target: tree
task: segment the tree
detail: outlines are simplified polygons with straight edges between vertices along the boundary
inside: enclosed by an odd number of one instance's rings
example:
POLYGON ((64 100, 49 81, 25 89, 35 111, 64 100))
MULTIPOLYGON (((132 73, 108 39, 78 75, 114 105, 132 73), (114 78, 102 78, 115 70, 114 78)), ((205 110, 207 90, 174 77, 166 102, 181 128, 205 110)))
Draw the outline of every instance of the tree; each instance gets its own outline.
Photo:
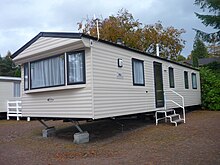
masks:
POLYGON ((201 92, 202 90, 201 97, 203 109, 204 108, 211 110, 220 110, 220 87, 219 89, 220 83, 220 67, 220 63, 212 63, 214 64, 210 64, 207 66, 200 68, 201 84, 201 92), (214 66, 218 66, 217 68, 214 66), (211 67, 213 66, 214 68, 211 67))
POLYGON ((204 12, 206 8, 207 10, 208 8, 209 13, 212 13, 212 15, 208 15, 204 14, 204 15, 197 13, 195 13, 197 17, 201 20, 202 20, 202 23, 206 26, 210 26, 217 30, 216 32, 212 33, 207 33, 200 30, 195 29, 197 33, 197 35, 203 39, 205 41, 211 43, 215 42, 219 43, 220 41, 220 1, 218 0, 195 0, 195 3, 193 4, 200 6, 200 9, 203 9, 204 12))
POLYGON ((191 53, 192 58, 193 62, 193 66, 195 67, 198 67, 199 66, 198 61, 198 59, 203 58, 204 58, 208 57, 208 52, 206 47, 204 43, 198 38, 196 38, 193 45, 193 49, 191 53))
POLYGON ((182 55, 178 55, 176 61, 181 62, 181 61, 185 61, 187 59, 182 55))
POLYGON ((192 52, 191 50, 191 55, 190 53, 187 57, 187 60, 192 60, 192 52))
POLYGON ((20 71, 20 67, 15 65, 11 58, 10 59, 11 54, 9 50, 6 56, 2 58, 1 56, 0 61, 0 76, 5 76, 20 77, 21 73, 20 71))
POLYGON ((217 44, 213 43, 211 44, 207 47, 209 55, 209 56, 214 57, 220 57, 220 45, 215 45, 217 44))
MULTIPOLYGON (((124 44, 129 47, 137 49, 141 51, 147 52, 149 53, 156 54, 156 44, 160 44, 161 56, 170 59, 176 59, 177 56, 181 51, 184 47, 185 41, 181 38, 181 34, 185 32, 183 28, 179 30, 174 28, 175 27, 170 27, 164 28, 161 22, 158 22, 153 25, 144 25, 139 21, 134 19, 133 15, 125 9, 122 9, 118 11, 117 15, 112 15, 104 19, 98 18, 99 22, 100 39, 107 40, 115 43, 118 38, 121 38, 124 44)), ((97 37, 96 19, 87 19, 85 23, 82 21, 78 23, 79 29, 82 33, 91 35, 92 36, 97 37)))

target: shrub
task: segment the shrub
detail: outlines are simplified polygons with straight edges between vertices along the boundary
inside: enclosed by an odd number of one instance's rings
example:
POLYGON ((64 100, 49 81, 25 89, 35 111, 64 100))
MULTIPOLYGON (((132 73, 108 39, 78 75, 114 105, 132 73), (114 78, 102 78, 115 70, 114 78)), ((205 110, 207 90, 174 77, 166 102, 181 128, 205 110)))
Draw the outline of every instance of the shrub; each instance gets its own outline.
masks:
POLYGON ((201 87, 202 97, 201 95, 202 103, 202 107, 211 110, 220 110, 220 77, 218 74, 220 73, 216 70, 214 71, 208 66, 200 68, 201 83, 201 87))

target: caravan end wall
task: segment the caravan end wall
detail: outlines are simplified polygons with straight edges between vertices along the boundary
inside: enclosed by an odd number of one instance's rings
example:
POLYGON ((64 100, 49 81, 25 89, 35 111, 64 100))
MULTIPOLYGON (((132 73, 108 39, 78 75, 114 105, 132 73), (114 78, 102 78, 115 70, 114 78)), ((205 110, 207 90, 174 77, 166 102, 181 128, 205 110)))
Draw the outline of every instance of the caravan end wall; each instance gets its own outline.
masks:
POLYGON ((7 101, 10 100, 19 100, 20 98, 20 86, 21 78, 0 76, 0 113, 5 112, 7 112, 7 101))

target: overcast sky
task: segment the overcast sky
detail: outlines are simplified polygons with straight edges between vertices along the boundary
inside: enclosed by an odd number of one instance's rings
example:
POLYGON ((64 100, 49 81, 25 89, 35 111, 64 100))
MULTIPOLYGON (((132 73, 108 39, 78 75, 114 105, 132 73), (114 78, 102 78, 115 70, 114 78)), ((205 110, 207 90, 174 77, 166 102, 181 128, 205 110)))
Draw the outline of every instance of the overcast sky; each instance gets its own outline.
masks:
POLYGON ((211 30, 203 26, 200 20, 197 19, 194 13, 196 11, 202 13, 198 6, 193 5, 194 0, 0 0, 0 53, 4 57, 9 49, 13 53, 35 36, 42 31, 49 31, 53 32, 58 31, 78 32, 77 23, 78 22, 87 17, 92 18, 94 14, 97 16, 101 16, 105 18, 112 14, 116 14, 119 9, 124 8, 133 14, 134 18, 137 19, 144 24, 153 24, 160 20, 165 27, 169 26, 173 26, 178 29, 184 28, 187 32, 181 36, 186 42, 185 48, 182 52, 183 56, 188 56, 192 49, 195 32, 191 29, 194 28, 201 29, 206 31, 211 30))

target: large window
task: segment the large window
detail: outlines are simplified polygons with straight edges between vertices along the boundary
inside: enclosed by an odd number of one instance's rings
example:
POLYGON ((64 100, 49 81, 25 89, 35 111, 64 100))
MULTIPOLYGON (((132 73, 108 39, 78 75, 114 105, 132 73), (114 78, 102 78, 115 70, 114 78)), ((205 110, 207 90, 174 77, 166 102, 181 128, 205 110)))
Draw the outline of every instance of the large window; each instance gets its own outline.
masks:
POLYGON ((70 84, 80 84, 85 83, 85 58, 84 51, 79 51, 81 52, 73 52, 67 53, 67 57, 68 75, 67 80, 69 85, 70 84))
POLYGON ((193 89, 197 89, 197 81, 196 74, 194 73, 192 73, 192 87, 193 89))
POLYGON ((169 67, 168 71, 169 69, 169 80, 170 88, 174 88, 175 87, 174 78, 174 69, 171 67, 169 67))
POLYGON ((28 63, 25 63, 24 66, 24 90, 28 90, 29 88, 29 70, 28 63))
POLYGON ((188 75, 188 72, 186 71, 184 71, 184 79, 185 85, 185 89, 189 89, 188 75))
POLYGON ((132 64, 133 80, 133 85, 145 86, 143 85, 145 85, 144 74, 144 61, 139 60, 135 59, 132 59, 132 64))
POLYGON ((20 97, 20 82, 14 82, 14 91, 13 94, 14 92, 14 97, 20 97))
POLYGON ((64 55, 60 55, 58 56, 46 59, 33 62, 30 63, 31 81, 31 89, 41 88, 46 87, 52 87, 57 86, 64 85, 64 55))

